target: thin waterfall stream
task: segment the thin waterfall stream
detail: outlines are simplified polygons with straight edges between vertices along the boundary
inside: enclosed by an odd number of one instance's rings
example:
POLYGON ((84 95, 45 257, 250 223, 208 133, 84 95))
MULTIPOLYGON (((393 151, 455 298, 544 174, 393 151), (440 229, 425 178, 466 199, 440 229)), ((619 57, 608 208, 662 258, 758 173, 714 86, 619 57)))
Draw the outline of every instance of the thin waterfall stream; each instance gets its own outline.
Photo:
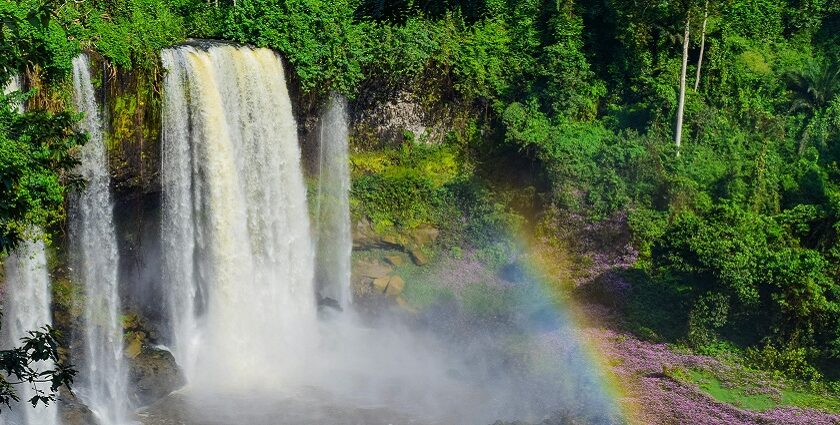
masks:
POLYGON ((351 265, 352 237, 349 198, 350 186, 350 177, 348 147, 349 134, 347 122, 347 101, 341 96, 332 94, 320 117, 318 127, 318 184, 315 217, 317 218, 315 231, 317 251, 316 276, 320 298, 327 302, 333 301, 340 309, 346 309, 352 301, 351 282, 351 265))
MULTIPOLYGON (((50 282, 47 267, 45 247, 40 230, 31 230, 27 241, 23 242, 4 262, 6 283, 3 310, 2 334, 0 332, 0 345, 5 349, 20 345, 20 340, 28 335, 29 331, 37 330, 52 324, 50 282)), ((13 409, 0 417, 0 424, 15 425, 58 425, 57 407, 53 404, 47 406, 41 405, 31 409, 27 402, 36 394, 36 390, 45 391, 49 390, 49 384, 43 383, 33 387, 25 384, 17 386, 22 404, 15 404, 13 409)), ((7 93, 22 90, 20 78, 15 75, 5 89, 7 93)), ((42 362, 37 366, 41 370, 53 369, 51 362, 42 362)), ((23 105, 18 105, 18 109, 23 112, 23 105)))
POLYGON ((71 245, 75 254, 74 269, 77 280, 82 283, 84 290, 83 314, 84 328, 81 342, 78 393, 102 424, 114 425, 126 423, 128 419, 128 405, 127 374, 123 352, 123 332, 121 322, 121 305, 119 296, 118 265, 119 258, 113 215, 114 206, 111 192, 107 153, 103 135, 103 124, 91 78, 90 64, 87 55, 81 55, 73 59, 74 104, 84 115, 79 127, 91 136, 81 151, 81 162, 78 172, 86 180, 86 186, 74 196, 70 213, 71 245))

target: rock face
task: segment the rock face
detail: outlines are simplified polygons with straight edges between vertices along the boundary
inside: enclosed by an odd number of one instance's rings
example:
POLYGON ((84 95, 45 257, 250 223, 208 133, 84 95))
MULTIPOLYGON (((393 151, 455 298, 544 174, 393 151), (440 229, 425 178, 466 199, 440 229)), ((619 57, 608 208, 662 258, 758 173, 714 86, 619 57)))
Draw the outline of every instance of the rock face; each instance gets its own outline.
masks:
POLYGON ((392 87, 379 81, 372 80, 367 82, 360 88, 360 92, 350 105, 350 116, 353 139, 362 144, 397 144, 410 137, 417 141, 432 144, 443 142, 450 129, 460 127, 468 117, 476 115, 477 111, 470 105, 459 102, 456 98, 447 96, 448 91, 444 81, 426 81, 414 87, 392 87), (439 98, 432 102, 431 98, 439 98))
MULTIPOLYGON (((170 352, 162 349, 146 346, 140 346, 126 352, 135 355, 129 359, 129 376, 131 387, 135 389, 135 402, 139 405, 147 405, 165 397, 173 391, 185 385, 185 380, 174 359, 170 352)), ((133 348, 130 343, 129 349, 133 348)))

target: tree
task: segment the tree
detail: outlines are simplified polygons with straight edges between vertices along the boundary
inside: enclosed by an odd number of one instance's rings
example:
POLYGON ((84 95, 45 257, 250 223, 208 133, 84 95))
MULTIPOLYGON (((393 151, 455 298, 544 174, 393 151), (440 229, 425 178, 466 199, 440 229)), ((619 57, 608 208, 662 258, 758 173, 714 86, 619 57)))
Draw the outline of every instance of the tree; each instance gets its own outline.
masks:
POLYGON ((822 109, 826 108, 830 103, 840 92, 840 63, 825 61, 812 60, 807 62, 804 68, 797 72, 787 73, 788 87, 791 93, 791 112, 803 112, 805 116, 803 130, 800 139, 800 151, 805 150, 809 137, 810 124, 822 109))
POLYGON ((681 68, 680 81, 679 100, 678 104, 675 140, 678 156, 682 137, 682 133, 686 86, 686 78, 688 62, 689 41, 690 27, 690 13, 686 13, 685 26, 683 40, 682 67, 681 68))
POLYGON ((14 386, 21 385, 29 385, 32 389, 33 396, 28 400, 24 400, 36 407, 39 403, 46 404, 55 401, 55 395, 61 386, 69 386, 72 382, 76 372, 71 366, 63 363, 60 358, 58 351, 58 340, 60 333, 56 330, 48 326, 36 331, 30 331, 29 336, 23 339, 20 347, 9 350, 0 351, 0 369, 3 373, 0 377, 0 403, 10 407, 12 402, 21 401, 14 386), (39 362, 49 361, 56 366, 52 369, 42 370, 39 362), (46 392, 38 384, 50 383, 50 391, 46 392))
POLYGON ((700 50, 697 63, 696 76, 695 78, 694 91, 697 92, 699 87, 701 72, 702 65, 705 48, 705 44, 706 30, 709 12, 709 2, 710 1, 706 0, 704 8, 704 16, 701 29, 701 37, 700 50))
POLYGON ((797 72, 787 73, 788 85, 792 95, 791 111, 804 111, 811 115, 817 110, 826 107, 833 98, 840 93, 840 63, 833 63, 829 61, 820 61, 812 60, 807 62, 804 68, 797 72))

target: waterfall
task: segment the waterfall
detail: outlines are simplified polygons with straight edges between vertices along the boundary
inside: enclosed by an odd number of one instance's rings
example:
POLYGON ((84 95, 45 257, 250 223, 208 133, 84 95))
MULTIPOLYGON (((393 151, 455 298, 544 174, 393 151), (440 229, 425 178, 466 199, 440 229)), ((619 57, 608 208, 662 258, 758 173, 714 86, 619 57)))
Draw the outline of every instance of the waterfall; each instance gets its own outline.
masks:
POLYGON ((313 283, 314 257, 296 127, 280 58, 272 50, 209 44, 165 49, 160 56, 167 72, 164 82, 162 169, 163 203, 162 230, 165 286, 173 351, 192 388, 255 390, 290 380, 305 367, 307 348, 316 343, 317 323, 313 283))
POLYGON ((320 296, 336 301, 343 309, 352 302, 352 294, 350 285, 352 240, 349 206, 350 177, 348 151, 348 131, 346 107, 346 99, 334 94, 330 99, 319 121, 318 188, 316 206, 317 227, 316 231, 318 259, 316 273, 320 296))
POLYGON ((123 343, 118 285, 118 254, 113 215, 113 203, 110 187, 107 152, 104 144, 102 122, 96 101, 87 56, 81 55, 73 59, 74 104, 84 115, 79 128, 90 135, 90 139, 81 151, 81 163, 78 171, 87 183, 85 188, 75 195, 70 217, 71 243, 74 254, 75 278, 84 285, 84 330, 78 390, 80 396, 103 424, 113 425, 127 422, 128 413, 127 390, 127 374, 123 356, 123 343))
MULTIPOLYGON (((51 299, 44 243, 34 235, 31 240, 23 243, 5 260, 6 282, 3 318, 3 346, 9 348, 19 345, 21 338, 28 336, 29 331, 37 330, 51 323, 50 305, 51 299)), ((54 402, 47 406, 40 404, 35 409, 27 402, 36 393, 28 384, 15 386, 22 403, 14 406, 11 412, 4 412, 0 420, 0 424, 5 419, 12 419, 8 424, 33 425, 54 425, 58 423, 57 410, 54 402), (11 418, 5 418, 11 413, 11 418)), ((37 366, 38 370, 49 370, 53 368, 52 362, 40 362, 37 366)), ((49 393, 49 383, 37 384, 38 389, 49 393)))
MULTIPOLYGON (((19 345, 21 338, 28 336, 28 332, 40 329, 44 326, 52 324, 50 306, 51 300, 50 287, 44 243, 40 231, 31 231, 28 240, 22 243, 5 261, 5 292, 1 340, 3 348, 9 348, 19 345)), ((21 406, 16 406, 0 418, 0 423, 28 425, 54 425, 58 423, 57 410, 54 404, 46 406, 40 404, 34 409, 26 402, 35 395, 35 390, 28 385, 19 385, 16 389, 23 402, 21 406)), ((15 75, 5 89, 6 93, 22 90, 19 77, 15 75)), ((49 370, 53 368, 52 362, 40 362, 37 366, 37 370, 49 370)), ((49 392, 49 384, 38 384, 36 389, 49 392)), ((18 105, 18 109, 23 112, 23 105, 18 105)))
MULTIPOLYGON (((20 78, 18 75, 14 75, 8 83, 4 89, 4 94, 9 94, 16 91, 21 91, 22 89, 20 78)), ((18 103, 17 108, 19 112, 23 112, 23 105, 18 103)))

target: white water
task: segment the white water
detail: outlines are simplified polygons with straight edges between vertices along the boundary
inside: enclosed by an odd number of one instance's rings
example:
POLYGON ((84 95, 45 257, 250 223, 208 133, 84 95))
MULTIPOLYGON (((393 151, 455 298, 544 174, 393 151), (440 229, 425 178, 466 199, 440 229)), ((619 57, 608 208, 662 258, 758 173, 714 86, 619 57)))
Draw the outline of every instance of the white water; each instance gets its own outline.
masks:
POLYGON ((306 356, 318 333, 313 278, 314 258, 296 128, 281 61, 273 51, 210 44, 206 49, 188 46, 164 50, 161 57, 167 72, 164 83, 162 183, 164 192, 162 232, 165 284, 173 351, 193 390, 205 389, 238 391, 282 388, 305 369, 306 356))
MULTIPOLYGON (((22 87, 19 75, 14 75, 8 83, 4 89, 4 94, 8 94, 13 92, 22 90, 22 87)), ((18 104, 17 108, 19 112, 23 112, 24 108, 22 104, 18 104)))
MULTIPOLYGON (((50 307, 51 300, 50 287, 44 243, 38 230, 29 235, 29 240, 21 244, 5 261, 5 293, 3 313, 1 344, 3 349, 19 346, 21 338, 28 336, 28 332, 40 329, 52 323, 50 307)), ((27 401, 35 395, 38 390, 49 393, 49 384, 37 384, 35 389, 28 385, 20 385, 15 388, 22 403, 0 417, 0 424, 17 425, 54 425, 58 423, 56 404, 46 406, 39 404, 37 408, 31 408, 27 401)), ((19 77, 15 75, 5 89, 6 93, 22 90, 19 77)), ((52 362, 39 362, 35 368, 42 371, 52 369, 52 362)), ((18 105, 18 110, 23 112, 23 105, 18 105)))
MULTIPOLYGON (((593 411, 608 410, 600 404, 601 395, 568 329, 559 325, 545 352, 535 350, 543 335, 533 343, 509 328, 475 322, 470 330, 456 306, 442 307, 426 318, 431 328, 417 326, 424 317, 385 309, 378 318, 365 318, 351 309, 342 315, 316 315, 314 243, 311 239, 297 133, 280 59, 269 50, 204 43, 164 50, 160 56, 167 71, 164 81, 162 182, 163 190, 162 235, 164 282, 169 343, 189 382, 188 387, 141 411, 138 417, 146 424, 253 425, 347 423, 486 424, 501 418, 526 418, 538 421, 553 409, 582 400, 595 400, 593 411), (534 375, 524 365, 532 362, 540 368, 534 375), (510 353, 524 348, 533 358, 510 353)), ((335 301, 350 303, 347 275, 349 257, 347 220, 349 179, 344 101, 334 99, 322 118, 318 220, 321 245, 336 245, 320 252, 327 274, 318 274, 322 282, 340 282, 340 286, 323 288, 322 297, 337 293, 335 301)), ((525 314, 517 324, 523 331, 533 325, 525 314)))
POLYGON ((348 147, 347 102, 343 97, 333 95, 319 119, 319 141, 318 186, 316 205, 317 226, 316 231, 318 260, 316 270, 319 293, 322 298, 329 298, 337 302, 342 308, 346 308, 352 301, 352 293, 350 288, 352 239, 349 201, 350 181, 348 147))
POLYGON ((83 350, 76 389, 82 399, 103 424, 114 425, 127 422, 128 413, 127 390, 127 374, 123 356, 123 345, 118 282, 118 254, 113 217, 113 209, 107 153, 103 137, 103 126, 92 83, 88 56, 82 55, 73 59, 74 104, 79 111, 85 113, 79 128, 90 135, 90 139, 81 151, 81 163, 78 171, 87 183, 84 189, 76 194, 70 216, 71 244, 74 254, 75 278, 82 283, 85 291, 83 350))
MULTIPOLYGON (((5 260, 6 281, 3 318, 3 334, 2 343, 4 349, 20 345, 21 338, 28 336, 29 331, 38 330, 51 323, 50 304, 51 299, 44 244, 40 239, 34 239, 20 245, 14 253, 5 260)), ((4 412, 0 419, 0 423, 19 425, 54 425, 58 423, 56 406, 53 402, 47 406, 40 404, 34 409, 27 401, 36 394, 36 389, 27 384, 15 386, 22 403, 14 405, 12 412, 4 412)), ((35 367, 42 371, 52 369, 52 362, 41 362, 35 367)), ((39 390, 49 394, 49 382, 35 386, 39 390)))
MULTIPOLYGON (((37 239, 38 235, 30 235, 31 240, 21 244, 16 251, 5 260, 6 281, 2 330, 2 348, 10 348, 20 345, 21 338, 28 336, 28 332, 40 329, 52 323, 50 307, 51 299, 44 244, 43 240, 37 239)), ((40 383, 33 387, 27 384, 14 386, 22 402, 13 406, 11 412, 3 412, 0 422, 10 425, 56 425, 58 421, 56 405, 52 403, 47 406, 40 404, 34 409, 27 401, 36 394, 36 390, 50 393, 49 383, 40 383)), ((54 365, 50 362, 39 362, 35 368, 40 371, 51 370, 54 365)))

